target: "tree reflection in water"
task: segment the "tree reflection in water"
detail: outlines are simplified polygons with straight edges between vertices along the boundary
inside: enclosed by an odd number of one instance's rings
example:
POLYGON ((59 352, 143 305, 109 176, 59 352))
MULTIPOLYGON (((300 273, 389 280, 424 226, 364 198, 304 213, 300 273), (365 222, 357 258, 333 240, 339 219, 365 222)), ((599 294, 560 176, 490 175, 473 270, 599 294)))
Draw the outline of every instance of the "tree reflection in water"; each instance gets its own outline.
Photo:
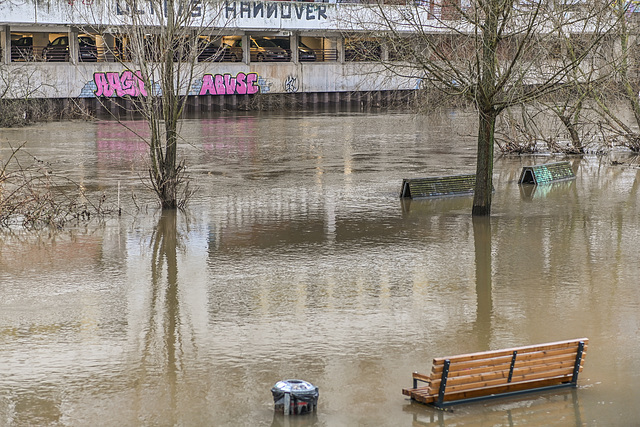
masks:
POLYGON ((482 425, 505 426, 523 425, 546 426, 574 426, 579 427, 583 426, 583 416, 577 389, 571 389, 552 393, 532 394, 531 398, 523 400, 523 397, 503 398, 488 401, 487 406, 481 403, 465 404, 444 410, 439 410, 413 401, 411 405, 405 405, 404 411, 413 413, 413 426, 418 427, 436 426, 440 427, 470 425, 478 425, 478 420, 482 418, 482 425))
POLYGON ((167 389, 167 401, 163 410, 165 414, 163 421, 170 425, 175 424, 176 419, 167 419, 166 417, 175 418, 177 412, 176 407, 177 386, 182 344, 182 338, 179 325, 180 314, 177 249, 179 237, 177 230, 177 210, 163 210, 151 239, 151 287, 149 319, 149 324, 144 337, 144 349, 142 355, 142 365, 145 377, 152 370, 156 360, 161 359, 164 364, 160 378, 165 378, 167 389), (161 342, 154 342, 157 337, 161 342))
POLYGON ((475 254, 476 286, 477 303, 475 329, 478 342, 477 351, 484 351, 491 350, 490 346, 491 336, 491 320, 493 308, 492 297, 492 258, 491 217, 472 217, 473 225, 475 254))

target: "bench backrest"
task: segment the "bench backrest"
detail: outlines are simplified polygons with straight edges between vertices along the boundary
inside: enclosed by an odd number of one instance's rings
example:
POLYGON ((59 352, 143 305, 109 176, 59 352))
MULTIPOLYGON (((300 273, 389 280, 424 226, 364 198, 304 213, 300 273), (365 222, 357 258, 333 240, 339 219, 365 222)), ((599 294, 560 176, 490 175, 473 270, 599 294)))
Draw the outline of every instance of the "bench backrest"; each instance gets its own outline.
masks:
POLYGON ((473 194, 476 178, 475 174, 468 174, 466 175, 461 175, 421 178, 407 179, 403 180, 400 197, 405 198, 418 198, 448 196, 466 194, 473 194))
POLYGON ((441 405, 445 402, 466 399, 471 399, 496 394, 517 392, 542 387, 576 384, 578 375, 582 370, 588 342, 587 338, 580 339, 469 354, 434 359, 429 382, 429 395, 433 395, 435 405, 441 405))

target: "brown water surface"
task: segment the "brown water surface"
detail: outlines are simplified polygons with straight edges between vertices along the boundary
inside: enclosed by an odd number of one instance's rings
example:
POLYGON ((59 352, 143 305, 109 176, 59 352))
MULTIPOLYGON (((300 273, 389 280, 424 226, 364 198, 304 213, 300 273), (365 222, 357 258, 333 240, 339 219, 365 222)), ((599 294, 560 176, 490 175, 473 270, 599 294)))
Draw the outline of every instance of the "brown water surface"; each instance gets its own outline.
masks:
MULTIPOLYGON (((535 187, 516 184, 523 166, 560 160, 554 157, 501 157, 496 160, 493 218, 472 221, 470 197, 401 201, 398 196, 402 179, 474 172, 474 115, 466 111, 453 111, 428 117, 383 113, 233 114, 184 121, 181 149, 197 191, 187 212, 160 214, 139 177, 145 175, 145 145, 116 123, 107 121, 46 124, 1 132, 3 141, 26 142, 28 151, 84 185, 92 198, 104 194, 114 204, 119 183, 123 215, 57 232, 5 230, 0 235, 0 425, 129 426, 141 425, 282 426, 439 426, 483 425, 634 426, 640 421, 640 262, 639 169, 611 164, 612 157, 627 162, 626 153, 570 159, 577 176, 573 181, 535 187), (444 413, 407 400, 400 389, 411 385, 412 371, 427 372, 434 357, 583 337, 590 339, 586 363, 577 388, 462 405, 444 413), (301 377, 321 388, 316 414, 286 418, 274 412, 270 389, 278 380, 301 377)), ((130 122, 130 126, 144 134, 144 122, 130 122)))

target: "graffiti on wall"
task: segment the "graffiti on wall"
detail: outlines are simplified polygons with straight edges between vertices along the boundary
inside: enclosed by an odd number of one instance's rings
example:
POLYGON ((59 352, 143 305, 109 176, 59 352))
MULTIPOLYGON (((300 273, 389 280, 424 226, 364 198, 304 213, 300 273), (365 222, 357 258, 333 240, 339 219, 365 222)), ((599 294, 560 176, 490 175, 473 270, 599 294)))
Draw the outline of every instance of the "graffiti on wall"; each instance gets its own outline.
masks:
POLYGON ((298 85, 297 78, 294 76, 288 76, 284 84, 285 90, 286 92, 290 93, 294 93, 298 92, 298 85))
POLYGON ((94 73, 94 82, 96 86, 94 93, 96 97, 123 97, 127 95, 132 96, 148 96, 140 71, 133 72, 128 70, 121 73, 115 72, 98 72, 94 73))
MULTIPOLYGON (((168 17, 167 2, 165 0, 161 6, 161 11, 156 10, 156 5, 150 1, 141 1, 117 0, 115 3, 117 15, 130 15, 134 14, 139 15, 154 15, 162 13, 164 17, 168 17)), ((202 0, 190 0, 189 2, 181 1, 178 6, 178 15, 182 15, 186 11, 193 17, 198 17, 202 16, 203 10, 202 0)), ((87 1, 94 1, 92 0, 83 0, 83 4, 87 1)))
MULTIPOLYGON (((149 92, 142 78, 140 70, 133 72, 128 70, 121 72, 94 72, 93 80, 87 83, 81 92, 80 97, 121 97, 130 96, 135 97, 140 96, 147 97, 149 92)), ((229 74, 205 74, 202 79, 195 80, 189 95, 250 95, 260 92, 259 78, 257 73, 244 73, 240 72, 233 76, 229 74)), ((162 95, 158 84, 154 82, 151 93, 156 96, 162 95)))
POLYGON ((232 95, 236 94, 243 95, 249 95, 259 92, 259 87, 257 83, 258 77, 258 73, 246 73, 238 72, 235 77, 228 74, 217 74, 213 75, 209 74, 204 74, 202 81, 202 86, 198 95, 232 95))
POLYGON ((240 18, 244 19, 268 18, 294 19, 310 21, 327 19, 327 6, 322 4, 304 4, 277 2, 270 3, 259 1, 226 1, 224 6, 225 18, 230 19, 240 18))

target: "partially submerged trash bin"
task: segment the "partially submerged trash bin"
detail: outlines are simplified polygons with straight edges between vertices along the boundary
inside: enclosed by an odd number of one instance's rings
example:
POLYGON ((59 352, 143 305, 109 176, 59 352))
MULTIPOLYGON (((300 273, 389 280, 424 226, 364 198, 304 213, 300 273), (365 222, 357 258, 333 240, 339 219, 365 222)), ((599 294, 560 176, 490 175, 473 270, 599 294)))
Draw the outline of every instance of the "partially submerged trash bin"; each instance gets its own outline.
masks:
POLYGON ((290 379, 291 380, 279 381, 273 386, 271 390, 274 400, 275 410, 282 410, 285 415, 309 413, 317 408, 317 402, 319 394, 318 387, 302 380, 290 379))

